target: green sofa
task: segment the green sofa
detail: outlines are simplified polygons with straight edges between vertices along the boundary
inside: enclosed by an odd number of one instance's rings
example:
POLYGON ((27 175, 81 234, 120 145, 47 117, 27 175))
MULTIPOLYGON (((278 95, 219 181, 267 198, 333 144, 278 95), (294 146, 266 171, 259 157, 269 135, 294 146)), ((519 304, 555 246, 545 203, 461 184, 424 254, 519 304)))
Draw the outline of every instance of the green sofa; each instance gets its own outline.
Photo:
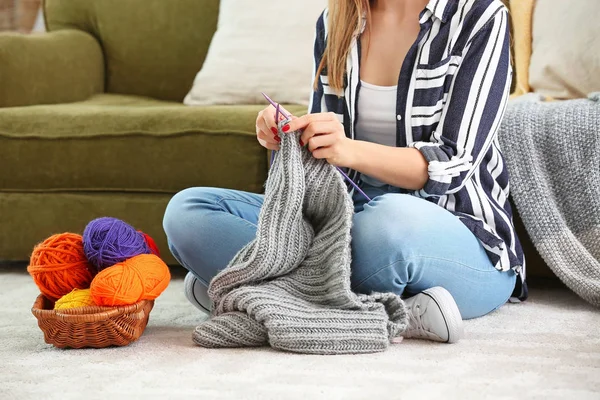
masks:
MULTIPOLYGON (((45 0, 44 13, 48 33, 41 35, 0 34, 0 260, 27 260, 34 244, 53 233, 65 231, 81 232, 86 223, 96 217, 107 215, 122 218, 155 238, 167 262, 176 262, 169 253, 162 227, 162 214, 171 196, 179 190, 193 186, 217 186, 260 192, 267 175, 267 153, 255 140, 254 123, 256 114, 263 106, 231 106, 187 107, 182 102, 203 62, 217 24, 219 0, 45 0)), ((525 248, 530 275, 553 276, 530 243, 520 221, 517 217, 515 221, 525 248)), ((305 107, 285 106, 300 115, 305 107)))
MULTIPOLYGON (((256 114, 263 106, 244 106, 187 107, 182 102, 203 62, 217 23, 219 0, 47 0, 43 6, 48 33, 39 35, 0 34, 0 260, 27 260, 34 244, 54 233, 65 231, 81 232, 90 219, 107 215, 124 219, 155 238, 167 262, 175 262, 169 253, 162 227, 162 215, 171 196, 179 190, 193 186, 217 186, 260 192, 267 174, 267 153, 256 141, 254 129, 256 114)), ((292 107, 293 112, 304 112, 304 107, 292 107)))

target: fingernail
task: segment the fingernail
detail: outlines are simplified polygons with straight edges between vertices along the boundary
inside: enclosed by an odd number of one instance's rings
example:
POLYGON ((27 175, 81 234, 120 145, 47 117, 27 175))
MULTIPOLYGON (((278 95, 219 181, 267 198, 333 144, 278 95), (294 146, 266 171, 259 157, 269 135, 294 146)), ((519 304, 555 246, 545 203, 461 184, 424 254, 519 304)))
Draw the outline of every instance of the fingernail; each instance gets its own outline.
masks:
POLYGON ((277 135, 278 131, 275 127, 271 127, 271 132, 272 130, 273 134, 277 135))
POLYGON ((290 128, 289 125, 284 125, 282 129, 283 132, 288 132, 290 128))
POLYGON ((304 146, 304 144, 302 140, 300 138, 299 142, 302 147, 304 146))
POLYGON ((280 142, 281 140, 281 138, 280 137, 276 135, 275 137, 274 137, 276 141, 280 142))

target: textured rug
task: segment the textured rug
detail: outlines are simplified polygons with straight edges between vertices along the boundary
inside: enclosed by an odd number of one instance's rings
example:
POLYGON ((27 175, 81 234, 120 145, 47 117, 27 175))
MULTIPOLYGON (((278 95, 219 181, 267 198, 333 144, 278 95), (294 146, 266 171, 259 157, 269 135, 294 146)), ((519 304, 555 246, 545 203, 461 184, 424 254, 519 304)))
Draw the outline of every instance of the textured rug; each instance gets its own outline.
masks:
POLYGON ((465 322, 466 337, 455 346, 409 339, 391 346, 387 352, 363 355, 319 356, 284 353, 267 348, 255 349, 205 349, 194 345, 191 336, 194 327, 205 317, 184 299, 181 279, 176 279, 157 301, 145 333, 136 343, 123 348, 76 350, 60 350, 44 343, 43 336, 30 312, 37 290, 27 274, 0 271, 0 399, 175 399, 197 398, 204 399, 418 399, 453 398, 600 399, 600 313, 564 288, 532 288, 530 300, 522 304, 508 304, 487 317, 465 322))

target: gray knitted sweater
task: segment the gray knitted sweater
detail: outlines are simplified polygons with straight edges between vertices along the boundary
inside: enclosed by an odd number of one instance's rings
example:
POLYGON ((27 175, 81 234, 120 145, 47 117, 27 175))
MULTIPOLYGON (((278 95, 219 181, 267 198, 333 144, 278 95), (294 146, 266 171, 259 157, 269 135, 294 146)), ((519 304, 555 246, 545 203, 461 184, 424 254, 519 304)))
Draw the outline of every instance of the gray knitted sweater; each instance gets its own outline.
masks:
POLYGON ((353 211, 353 205, 340 174, 324 160, 318 160, 299 145, 299 132, 282 134, 281 148, 270 171, 266 186, 264 203, 259 218, 256 238, 242 249, 224 270, 211 280, 208 292, 212 302, 212 316, 194 330, 193 339, 198 345, 206 347, 233 347, 269 345, 278 349, 302 353, 325 354, 363 353, 382 351, 388 347, 391 338, 403 332, 407 324, 407 315, 404 303, 399 296, 391 293, 373 293, 369 295, 356 295, 350 289, 351 238, 350 233, 353 211))
POLYGON ((499 136, 506 157, 511 179, 511 190, 514 201, 532 242, 549 267, 567 286, 588 302, 600 307, 600 93, 595 93, 588 99, 548 102, 539 101, 538 96, 532 94, 509 102, 499 136))

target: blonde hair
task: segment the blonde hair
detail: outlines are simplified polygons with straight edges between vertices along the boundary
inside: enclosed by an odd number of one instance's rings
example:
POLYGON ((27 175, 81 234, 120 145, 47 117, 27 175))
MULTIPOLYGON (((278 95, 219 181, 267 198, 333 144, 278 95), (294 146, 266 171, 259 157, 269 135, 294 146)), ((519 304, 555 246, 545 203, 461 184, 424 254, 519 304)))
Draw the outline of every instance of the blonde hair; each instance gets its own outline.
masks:
POLYGON ((313 87, 317 87, 319 76, 325 67, 327 68, 327 73, 329 85, 335 92, 340 93, 343 91, 346 62, 353 36, 361 29, 363 16, 366 16, 368 22, 370 19, 370 4, 369 0, 329 0, 328 29, 327 44, 322 58, 317 70, 313 87))

